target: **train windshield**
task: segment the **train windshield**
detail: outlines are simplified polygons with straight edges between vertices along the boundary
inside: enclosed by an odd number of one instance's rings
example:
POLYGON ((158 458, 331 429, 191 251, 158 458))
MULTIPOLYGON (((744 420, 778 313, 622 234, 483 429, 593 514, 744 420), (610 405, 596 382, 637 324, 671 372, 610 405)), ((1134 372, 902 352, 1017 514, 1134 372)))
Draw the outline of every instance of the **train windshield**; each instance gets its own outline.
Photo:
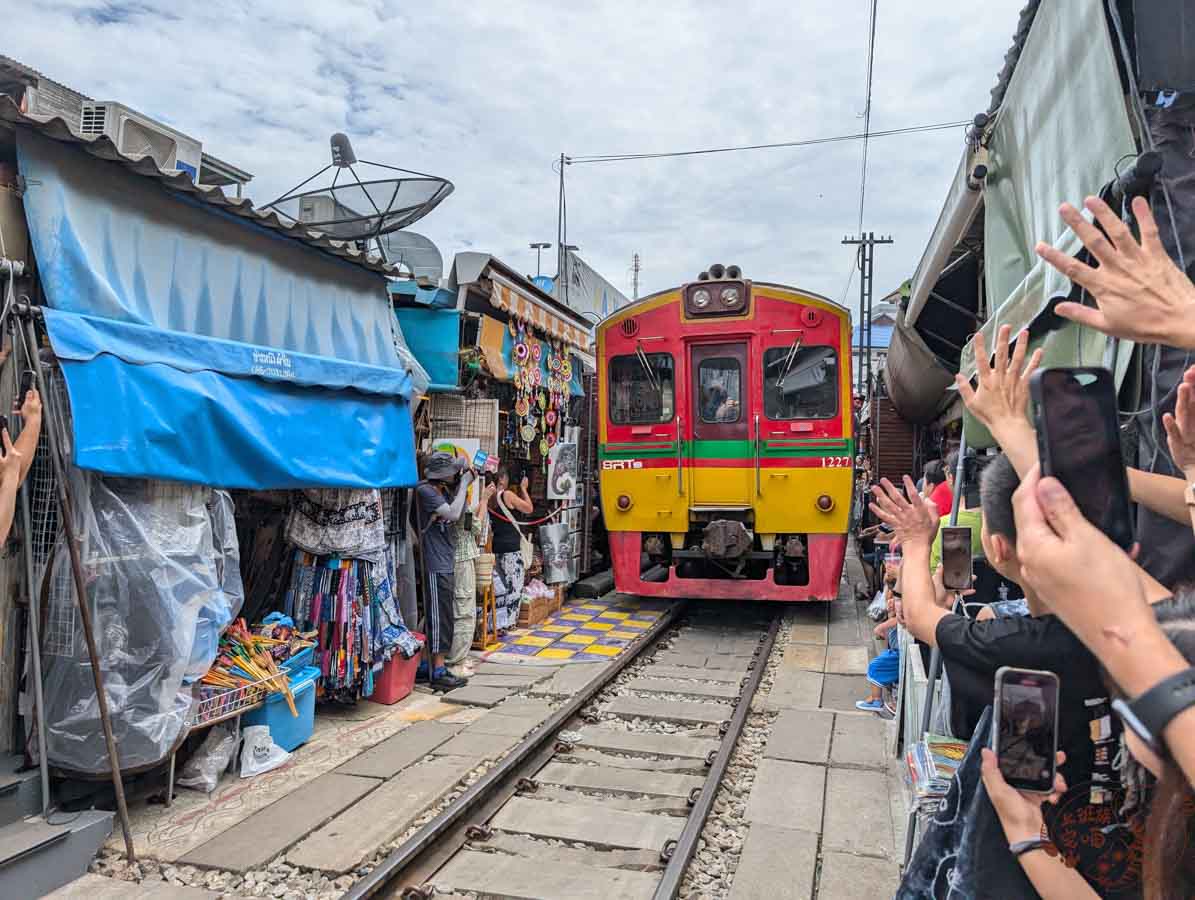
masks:
POLYGON ((838 411, 838 358, 834 349, 826 346, 798 347, 777 347, 766 350, 763 359, 764 391, 764 410, 767 417, 774 420, 810 419, 834 418, 838 411))
POLYGON ((621 425, 662 423, 670 421, 674 416, 675 370, 673 357, 666 353, 646 353, 640 352, 632 355, 618 356, 611 359, 609 370, 610 418, 612 423, 621 425))

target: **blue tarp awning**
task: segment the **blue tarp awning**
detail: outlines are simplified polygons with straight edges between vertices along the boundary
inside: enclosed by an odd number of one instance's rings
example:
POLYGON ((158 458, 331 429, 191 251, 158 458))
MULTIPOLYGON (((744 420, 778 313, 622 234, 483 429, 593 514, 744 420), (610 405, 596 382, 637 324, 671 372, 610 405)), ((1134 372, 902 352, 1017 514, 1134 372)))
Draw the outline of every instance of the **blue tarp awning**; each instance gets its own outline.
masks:
POLYGON ((395 308, 395 314, 412 353, 428 374, 429 390, 442 392, 458 390, 459 384, 460 312, 455 309, 436 309, 412 307, 395 308))
POLYGON ((119 476, 180 480, 231 488, 278 489, 308 486, 396 487, 416 482, 410 399, 427 378, 407 349, 391 309, 382 276, 165 190, 158 182, 21 127, 17 131, 20 166, 29 186, 23 200, 48 305, 44 314, 52 346, 60 360, 71 404, 74 461, 77 466, 119 476))

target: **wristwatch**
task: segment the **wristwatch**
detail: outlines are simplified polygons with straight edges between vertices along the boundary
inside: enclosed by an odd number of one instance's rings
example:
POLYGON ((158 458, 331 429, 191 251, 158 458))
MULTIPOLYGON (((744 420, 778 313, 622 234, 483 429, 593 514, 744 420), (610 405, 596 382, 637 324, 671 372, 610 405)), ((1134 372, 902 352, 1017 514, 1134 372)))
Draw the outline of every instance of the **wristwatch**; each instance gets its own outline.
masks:
POLYGON ((1130 702, 1119 699, 1113 701, 1112 707, 1126 725, 1156 753, 1163 756, 1165 749, 1162 740, 1163 730, 1173 718, 1195 704, 1195 666, 1168 677, 1130 702))
POLYGON ((1009 849, 1014 858, 1019 857, 1034 850, 1043 849, 1053 845, 1048 838, 1040 837, 1014 842, 1009 844, 1009 849))

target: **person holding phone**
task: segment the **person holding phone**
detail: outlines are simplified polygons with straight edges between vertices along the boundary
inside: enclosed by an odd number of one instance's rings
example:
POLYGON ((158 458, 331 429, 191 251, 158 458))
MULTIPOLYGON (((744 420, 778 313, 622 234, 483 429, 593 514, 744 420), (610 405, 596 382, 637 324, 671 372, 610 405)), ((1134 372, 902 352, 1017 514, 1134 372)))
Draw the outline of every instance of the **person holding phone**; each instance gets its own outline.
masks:
MULTIPOLYGON (((904 615, 909 630, 920 643, 938 647, 951 689, 950 723, 956 737, 970 737, 992 699, 996 673, 1004 667, 1053 672, 1059 678, 1058 709, 1058 745, 1067 758, 1061 769, 1066 781, 1079 791, 1067 801, 1077 805, 1086 805, 1094 776, 1112 776, 1111 757, 1096 753, 1096 735, 1103 735, 1106 724, 1112 738, 1119 734, 1119 724, 1096 712, 1110 705, 1099 662, 1025 578, 1022 554, 1032 540, 1019 532, 1011 501, 1020 481, 1008 457, 998 456, 989 464, 982 475, 981 500, 984 514, 982 536, 989 561, 1000 574, 1023 587, 1030 615, 973 620, 938 607, 928 565, 930 547, 939 526, 932 505, 916 497, 915 485, 907 478, 904 493, 887 481, 876 492, 872 512, 895 527, 906 556, 901 578, 904 615)), ((1084 873, 1098 868, 1099 860, 1084 854, 1078 863, 1084 873)))
POLYGON ((492 548, 496 558, 493 574, 493 581, 498 630, 501 635, 517 624, 519 609, 526 578, 526 564, 522 551, 522 532, 514 517, 515 513, 532 514, 534 507, 529 494, 529 479, 523 475, 517 489, 512 489, 510 469, 505 465, 498 469, 493 497, 494 505, 490 510, 493 533, 492 548))

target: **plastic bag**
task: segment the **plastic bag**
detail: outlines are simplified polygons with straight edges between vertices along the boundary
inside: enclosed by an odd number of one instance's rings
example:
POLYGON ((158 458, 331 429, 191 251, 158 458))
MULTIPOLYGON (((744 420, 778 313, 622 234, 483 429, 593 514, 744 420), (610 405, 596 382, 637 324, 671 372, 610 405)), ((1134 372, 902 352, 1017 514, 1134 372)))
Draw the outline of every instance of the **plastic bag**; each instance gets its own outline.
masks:
POLYGON ((211 728, 201 745, 184 766, 175 783, 179 786, 210 793, 216 788, 221 773, 225 771, 235 752, 237 741, 237 737, 232 729, 223 725, 216 725, 211 728))
POLYGON ((874 621, 883 621, 887 616, 887 606, 885 592, 879 591, 868 607, 867 612, 870 618, 874 621))
POLYGON ((250 726, 241 729, 244 740, 241 759, 241 778, 252 777, 272 770, 282 765, 290 757, 289 753, 273 742, 268 725, 250 726))

